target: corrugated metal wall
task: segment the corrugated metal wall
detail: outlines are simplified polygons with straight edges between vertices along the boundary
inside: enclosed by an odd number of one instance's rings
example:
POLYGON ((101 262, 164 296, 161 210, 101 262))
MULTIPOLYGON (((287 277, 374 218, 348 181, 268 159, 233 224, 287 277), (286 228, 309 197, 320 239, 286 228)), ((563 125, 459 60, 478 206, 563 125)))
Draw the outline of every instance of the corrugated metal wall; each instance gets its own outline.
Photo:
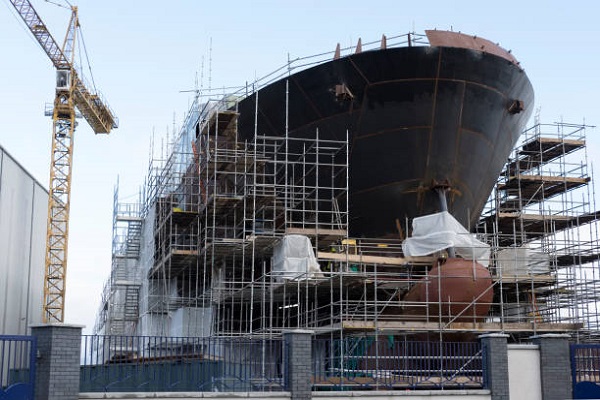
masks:
POLYGON ((45 245, 48 191, 37 181, 0 146, 0 334, 27 334, 29 325, 41 322, 43 289, 45 245))

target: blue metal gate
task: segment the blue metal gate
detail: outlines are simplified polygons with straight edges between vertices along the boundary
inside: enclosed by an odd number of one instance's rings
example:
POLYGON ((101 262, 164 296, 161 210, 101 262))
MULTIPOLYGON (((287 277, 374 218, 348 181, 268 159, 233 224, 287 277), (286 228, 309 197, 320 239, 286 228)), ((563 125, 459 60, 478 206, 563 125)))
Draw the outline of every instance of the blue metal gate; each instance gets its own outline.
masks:
POLYGON ((33 400, 34 393, 35 373, 36 347, 36 338, 31 336, 10 336, 0 335, 0 400, 33 400))
POLYGON ((596 344, 575 344, 571 346, 571 361, 573 389, 573 399, 600 399, 600 345, 596 344))

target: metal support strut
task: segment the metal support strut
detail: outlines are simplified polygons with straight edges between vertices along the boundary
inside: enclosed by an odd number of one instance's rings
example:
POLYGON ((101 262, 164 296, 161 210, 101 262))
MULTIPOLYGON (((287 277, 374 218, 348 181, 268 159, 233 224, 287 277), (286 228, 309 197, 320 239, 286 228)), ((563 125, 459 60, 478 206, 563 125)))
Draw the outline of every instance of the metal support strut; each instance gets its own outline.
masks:
MULTIPOLYGON (((438 195, 440 204, 441 211, 448 211, 448 207, 447 202, 446 193, 449 189, 446 187, 438 187, 435 189, 438 195)), ((447 249, 449 259, 450 258, 454 258, 456 257, 455 250, 452 246, 447 249)))

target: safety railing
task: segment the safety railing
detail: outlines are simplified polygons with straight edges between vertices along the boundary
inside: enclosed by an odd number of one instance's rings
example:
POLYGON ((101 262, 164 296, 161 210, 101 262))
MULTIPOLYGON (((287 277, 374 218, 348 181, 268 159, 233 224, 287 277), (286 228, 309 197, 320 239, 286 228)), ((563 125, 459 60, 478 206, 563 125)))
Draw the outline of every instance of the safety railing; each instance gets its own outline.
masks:
POLYGON ((281 339, 173 337, 127 336, 97 336, 83 335, 82 340, 82 358, 80 392, 173 392, 192 391, 211 392, 215 391, 240 392, 283 391, 283 345, 281 339))
MULTIPOLYGON (((84 334, 82 341, 83 350, 81 371, 80 392, 259 392, 284 391, 286 364, 295 362, 287 359, 282 338, 269 339, 234 337, 210 337, 88 336, 84 334)), ((342 339, 313 339, 312 352, 312 390, 357 390, 478 389, 484 387, 484 376, 481 344, 476 342, 407 341, 399 337, 381 335, 377 337, 349 337, 342 339)))
POLYGON ((484 383, 481 345, 477 342, 427 342, 407 341, 391 336, 359 337, 354 338, 319 340, 313 341, 313 390, 363 390, 370 389, 393 390, 428 389, 473 389, 482 388, 484 383))
MULTIPOLYGON (((284 77, 322 63, 333 60, 336 56, 337 48, 332 50, 313 55, 298 57, 290 57, 287 63, 253 82, 250 87, 243 87, 228 97, 233 98, 247 96, 276 81, 284 77)), ((410 31, 409 33, 385 37, 385 48, 411 47, 414 46, 429 46, 428 37, 424 34, 418 34, 410 31)), ((382 49, 383 45, 382 38, 372 41, 362 42, 361 47, 363 52, 382 49)), ((341 58, 356 53, 358 48, 358 44, 339 48, 341 58)))

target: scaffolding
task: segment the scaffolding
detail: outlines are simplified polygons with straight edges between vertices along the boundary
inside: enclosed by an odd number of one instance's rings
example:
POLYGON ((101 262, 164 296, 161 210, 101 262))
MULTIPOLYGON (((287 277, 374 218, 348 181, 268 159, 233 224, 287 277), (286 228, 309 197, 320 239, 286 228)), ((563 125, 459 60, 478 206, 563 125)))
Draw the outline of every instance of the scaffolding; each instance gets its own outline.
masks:
POLYGON ((143 219, 140 210, 141 202, 127 203, 119 202, 118 187, 118 182, 114 190, 113 205, 112 256, 111 273, 103 288, 100 307, 97 316, 93 332, 100 334, 135 334, 139 315, 139 292, 142 281, 139 268, 139 261, 141 249, 141 239, 143 219))
POLYGON ((598 240, 598 214, 595 207, 593 183, 587 167, 586 132, 591 126, 562 123, 537 124, 523 133, 521 145, 516 148, 500 177, 481 220, 479 229, 493 246, 494 271, 498 284, 497 297, 494 311, 506 323, 530 323, 534 326, 547 322, 564 328, 565 333, 573 333, 582 341, 597 335, 598 323, 597 303, 599 294, 598 263, 600 256, 600 244, 598 240))
MULTIPOLYGON (((466 340, 478 333, 507 332, 515 341, 540 333, 574 333, 580 341, 594 337, 599 323, 597 304, 599 291, 598 264, 600 257, 593 185, 587 169, 584 124, 538 124, 524 132, 521 142, 504 168, 473 236, 490 245, 490 260, 473 260, 473 269, 448 279, 447 254, 443 252, 420 257, 405 256, 402 249, 404 232, 410 232, 410 221, 398 221, 398 238, 349 238, 349 132, 319 132, 316 128, 311 137, 299 137, 281 131, 281 136, 263 136, 256 126, 252 136, 238 132, 237 96, 227 96, 201 104, 198 98, 166 155, 151 161, 144 198, 135 217, 145 222, 138 225, 124 217, 127 209, 116 204, 116 215, 123 215, 125 243, 138 243, 139 251, 128 258, 137 272, 138 308, 130 316, 137 315, 137 321, 128 325, 137 334, 163 336, 278 336, 287 328, 313 329, 318 336, 341 338, 346 336, 412 336, 440 340, 466 340), (475 261, 488 266, 490 285, 484 292, 466 300, 455 300, 441 289, 445 280, 475 278, 475 261), (416 290, 425 294, 415 297, 416 290)), ((115 282, 105 292, 104 301, 122 290, 115 282)), ((116 316, 111 319, 112 332, 121 329, 116 316)), ((120 270, 113 249, 113 270, 120 270)))
MULTIPOLYGON (((272 137, 257 135, 250 141, 239 141, 235 103, 225 99, 205 103, 193 117, 189 117, 167 156, 151 162, 146 193, 141 210, 147 229, 139 232, 142 251, 138 258, 142 274, 138 333, 178 336, 191 335, 225 335, 248 334, 271 329, 277 316, 266 313, 270 285, 285 278, 272 278, 270 265, 274 247, 287 235, 302 235, 309 238, 318 249, 347 236, 347 199, 348 183, 347 132, 343 141, 316 138, 272 137)), ((281 329, 292 325, 282 322, 281 329)))

